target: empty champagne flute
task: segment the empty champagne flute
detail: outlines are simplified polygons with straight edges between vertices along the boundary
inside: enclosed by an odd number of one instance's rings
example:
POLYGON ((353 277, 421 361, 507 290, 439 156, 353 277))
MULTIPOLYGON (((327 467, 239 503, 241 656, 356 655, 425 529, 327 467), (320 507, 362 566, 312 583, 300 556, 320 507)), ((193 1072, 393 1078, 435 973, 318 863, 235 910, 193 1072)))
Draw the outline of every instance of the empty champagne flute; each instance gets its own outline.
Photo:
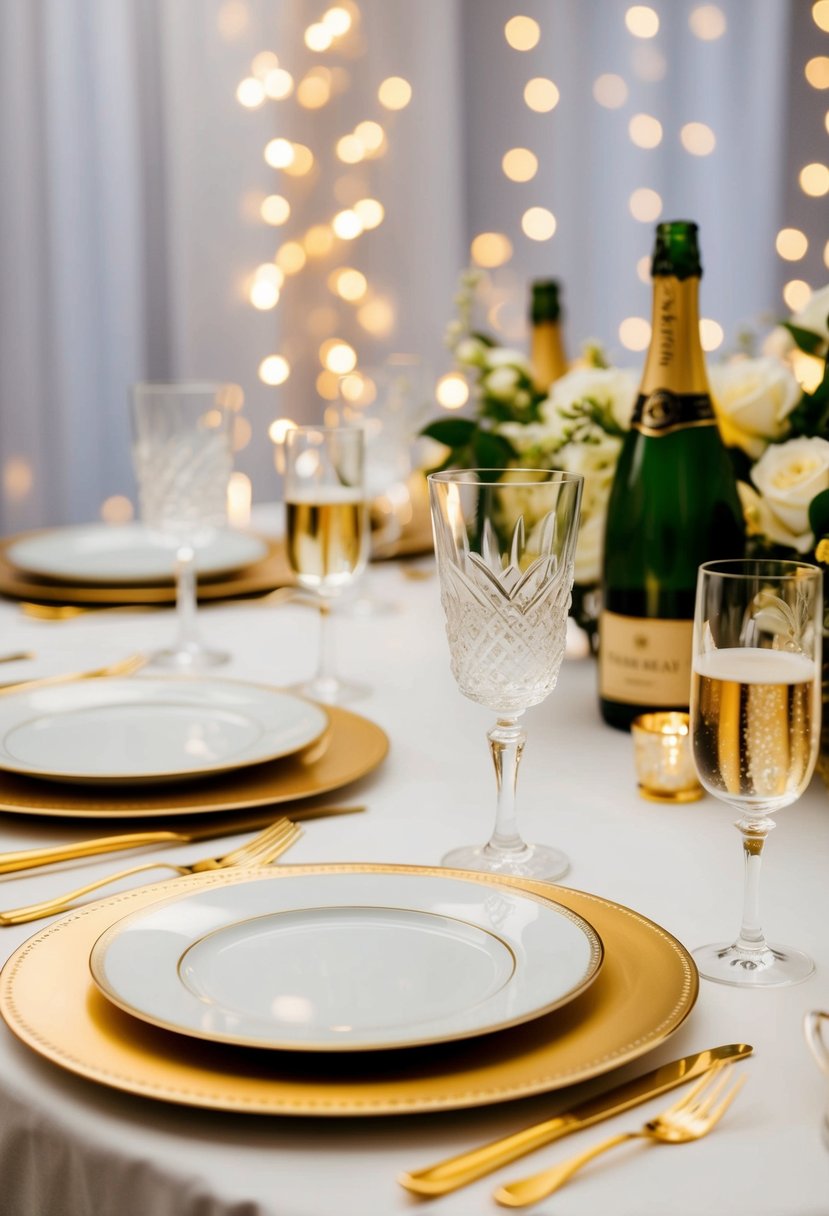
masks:
POLYGON ((352 700, 368 692, 365 685, 344 681, 336 673, 333 635, 330 618, 332 604, 346 589, 350 588, 365 568, 368 552, 367 508, 364 481, 364 436, 361 428, 307 426, 290 429, 285 438, 285 463, 286 546, 288 559, 300 586, 316 593, 319 599, 321 627, 319 660, 316 675, 296 689, 305 695, 332 705, 352 700))
POLYGON ((569 870, 569 859, 558 848, 523 842, 518 830, 515 807, 516 779, 526 737, 518 721, 526 709, 543 701, 555 687, 564 654, 583 478, 577 475, 550 470, 482 469, 433 473, 428 478, 439 578, 453 673, 462 694, 496 713, 496 724, 488 733, 497 782, 496 822, 488 844, 454 849, 442 859, 446 866, 556 880, 569 870))
POLYGON ((227 661, 227 653, 208 648, 201 640, 196 625, 197 588, 196 577, 196 553, 213 539, 217 529, 226 524, 228 485, 233 464, 232 445, 232 419, 243 398, 241 387, 229 383, 139 383, 132 390, 133 465, 137 476, 141 518, 175 553, 176 605, 179 635, 173 646, 151 656, 151 663, 184 671, 200 670, 227 661))
POLYGON ((807 955, 790 947, 770 944, 764 937, 759 912, 759 883, 761 860, 766 838, 775 825, 772 815, 799 799, 813 774, 819 746, 821 701, 822 573, 816 566, 796 561, 744 559, 706 563, 699 570, 694 628, 691 709, 692 750, 699 778, 706 790, 740 813, 736 825, 743 839, 745 874, 742 923, 736 941, 704 946, 692 952, 701 975, 716 981, 744 987, 784 986, 810 976, 815 966, 807 955))

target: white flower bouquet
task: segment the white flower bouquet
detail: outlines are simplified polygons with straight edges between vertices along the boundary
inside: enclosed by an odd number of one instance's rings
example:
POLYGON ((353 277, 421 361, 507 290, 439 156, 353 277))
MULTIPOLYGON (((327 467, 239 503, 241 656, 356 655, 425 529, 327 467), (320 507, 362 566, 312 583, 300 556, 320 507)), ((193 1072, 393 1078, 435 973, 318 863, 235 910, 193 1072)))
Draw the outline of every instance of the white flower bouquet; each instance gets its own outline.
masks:
MULTIPOLYGON (((422 432, 450 449, 440 467, 554 467, 585 475, 585 484, 577 551, 574 595, 575 615, 584 625, 591 615, 590 593, 600 580, 606 509, 617 460, 630 421, 639 377, 637 372, 608 367, 597 344, 587 345, 579 362, 544 394, 534 388, 530 364, 521 351, 499 347, 489 336, 472 330, 471 318, 478 275, 465 274, 458 299, 459 315, 446 333, 457 367, 469 381, 473 417, 443 417, 432 422, 422 432)), ((826 369, 829 340, 829 286, 813 293, 807 307, 771 332, 760 357, 740 354, 709 368, 712 394, 723 438, 733 455, 752 553, 810 556, 829 565, 829 376, 826 369), (795 359, 810 361, 805 388, 792 370, 795 359)))

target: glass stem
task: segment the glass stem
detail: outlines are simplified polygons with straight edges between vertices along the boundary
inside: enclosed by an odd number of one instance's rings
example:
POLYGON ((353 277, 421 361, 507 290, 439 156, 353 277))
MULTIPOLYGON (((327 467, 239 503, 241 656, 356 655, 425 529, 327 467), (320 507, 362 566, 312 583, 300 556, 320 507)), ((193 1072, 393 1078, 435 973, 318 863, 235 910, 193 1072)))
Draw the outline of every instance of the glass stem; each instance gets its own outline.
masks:
POLYGON ((518 771, 527 735, 520 726, 516 717, 497 719, 496 725, 487 733, 496 776, 497 789, 496 824, 486 850, 502 854, 506 852, 515 853, 525 851, 527 847, 518 832, 515 807, 518 771))
POLYGON ((181 651, 192 651, 201 648, 196 625, 197 595, 197 585, 194 547, 182 544, 177 550, 175 575, 176 585, 176 605, 178 628, 178 638, 177 649, 181 651))
POLYGON ((745 867, 744 893, 742 919, 739 936, 735 944, 738 949, 758 953, 768 949, 761 924, 759 894, 760 874, 763 850, 766 838, 775 825, 772 819, 753 820, 738 820, 735 825, 741 833, 743 846, 745 867))
POLYGON ((325 600, 321 600, 319 605, 320 619, 320 634, 319 657, 317 672, 313 683, 322 690, 335 688, 337 681, 336 674, 335 642, 333 624, 331 620, 332 606, 325 600))

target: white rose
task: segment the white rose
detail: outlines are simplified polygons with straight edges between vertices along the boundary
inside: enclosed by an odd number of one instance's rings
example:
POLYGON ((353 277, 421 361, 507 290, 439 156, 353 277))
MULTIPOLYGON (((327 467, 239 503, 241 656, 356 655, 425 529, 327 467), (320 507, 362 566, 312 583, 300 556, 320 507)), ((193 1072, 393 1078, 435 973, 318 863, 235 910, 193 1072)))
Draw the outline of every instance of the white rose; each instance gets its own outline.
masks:
POLYGON ((484 347, 484 360, 487 367, 491 369, 506 367, 517 368, 529 375, 530 369, 526 357, 521 351, 504 347, 484 347))
POLYGON ((566 410, 579 401, 589 398, 608 409, 614 421, 623 429, 629 429, 631 417, 636 398, 637 380, 633 373, 625 369, 609 368, 575 368, 557 380, 552 387, 550 398, 543 408, 545 414, 562 409, 566 410))
POLYGON ((541 423, 529 423, 505 422, 498 425, 497 432, 509 440, 519 453, 522 454, 532 449, 544 450, 548 447, 554 445, 547 426, 541 423))
POLYGON ((829 488, 829 441, 818 437, 792 439, 784 443, 770 446, 752 469, 751 478, 775 520, 796 537, 795 548, 800 552, 807 552, 813 542, 808 516, 809 505, 817 494, 829 488))
POLYGON ((802 309, 791 317, 791 323, 796 326, 821 335, 824 341, 829 340, 829 284, 822 289, 812 292, 810 299, 802 309))
POLYGON ((496 368, 487 374, 484 380, 485 389, 488 394, 500 400, 509 400, 513 395, 518 382, 518 370, 511 366, 496 367, 496 368))
POLYGON ((486 348, 484 343, 475 338, 468 337, 459 342, 455 350, 455 356, 460 363, 470 366, 484 366, 486 348))
POLYGON ((786 432, 788 416, 800 398, 801 389, 791 370, 783 363, 771 357, 736 359, 730 362, 713 366, 709 370, 712 391, 722 434, 726 444, 740 447, 754 458, 760 456, 769 441, 779 439, 786 432))
POLYGON ((796 534, 783 525, 774 514, 766 500, 759 495, 754 488, 744 482, 738 482, 737 487, 749 535, 760 536, 773 544, 796 550, 799 553, 806 553, 811 549, 813 541, 812 533, 796 534))

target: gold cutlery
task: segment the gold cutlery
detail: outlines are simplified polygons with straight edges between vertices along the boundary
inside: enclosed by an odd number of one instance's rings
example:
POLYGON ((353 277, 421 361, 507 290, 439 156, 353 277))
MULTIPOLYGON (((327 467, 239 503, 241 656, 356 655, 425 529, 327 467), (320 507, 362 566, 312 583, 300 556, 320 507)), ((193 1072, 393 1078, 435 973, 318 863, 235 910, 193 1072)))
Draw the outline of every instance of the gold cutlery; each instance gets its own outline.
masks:
POLYGON ((124 659, 99 668, 86 671, 65 673, 7 684, 0 687, 0 695, 11 695, 24 691, 35 690, 40 688, 83 680, 111 677, 128 676, 137 671, 147 663, 147 657, 141 654, 133 654, 124 659))
MULTIPOLYGON (((188 843, 238 834, 270 824, 273 813, 273 807, 265 807, 249 814, 234 812, 228 815, 216 815, 210 823, 179 830, 150 830, 99 837, 73 843, 0 853, 0 873, 12 873, 57 863, 91 857, 107 853, 159 844, 188 843)), ((328 817, 362 812, 367 808, 363 805, 349 806, 300 806, 290 811, 293 820, 328 817)))
POLYGON ((646 1123, 638 1130, 619 1134, 558 1165, 499 1187, 494 1193, 495 1200, 503 1206, 522 1207, 538 1202, 557 1191, 583 1166, 601 1154, 622 1143, 640 1138, 663 1144, 682 1144, 702 1138, 715 1127, 733 1101, 746 1078, 741 1078, 726 1090, 734 1063, 719 1062, 679 1101, 646 1123))
POLYGON ((0 663, 4 663, 28 660, 32 660, 36 657, 33 651, 19 651, 17 652, 0 655, 0 663))
MULTIPOLYGON (((24 615, 41 621, 58 622, 70 620, 82 615, 101 615, 113 613, 143 613, 149 611, 174 608, 172 603, 108 604, 85 604, 43 603, 28 601, 18 601, 18 607, 24 615)), ((246 605, 278 604, 290 601, 316 607, 315 601, 295 586, 285 586, 260 594, 209 601, 203 607, 231 605, 235 607, 246 605)))
POLYGON ((42 918, 68 910, 83 896, 127 877, 159 868, 170 869, 181 875, 195 874, 219 868, 267 865, 287 850, 303 834, 299 827, 283 816, 247 843, 221 857, 205 859, 186 865, 169 862, 152 862, 120 871, 52 899, 6 911, 0 913, 0 926, 10 926, 42 918))
POLYGON ((407 1189, 422 1196, 438 1196, 462 1187, 519 1158, 564 1136, 614 1116, 706 1073, 719 1061, 742 1059, 752 1054, 753 1048, 746 1043, 724 1045, 675 1060, 583 1102, 555 1117, 429 1166, 399 1175, 398 1182, 407 1189))

